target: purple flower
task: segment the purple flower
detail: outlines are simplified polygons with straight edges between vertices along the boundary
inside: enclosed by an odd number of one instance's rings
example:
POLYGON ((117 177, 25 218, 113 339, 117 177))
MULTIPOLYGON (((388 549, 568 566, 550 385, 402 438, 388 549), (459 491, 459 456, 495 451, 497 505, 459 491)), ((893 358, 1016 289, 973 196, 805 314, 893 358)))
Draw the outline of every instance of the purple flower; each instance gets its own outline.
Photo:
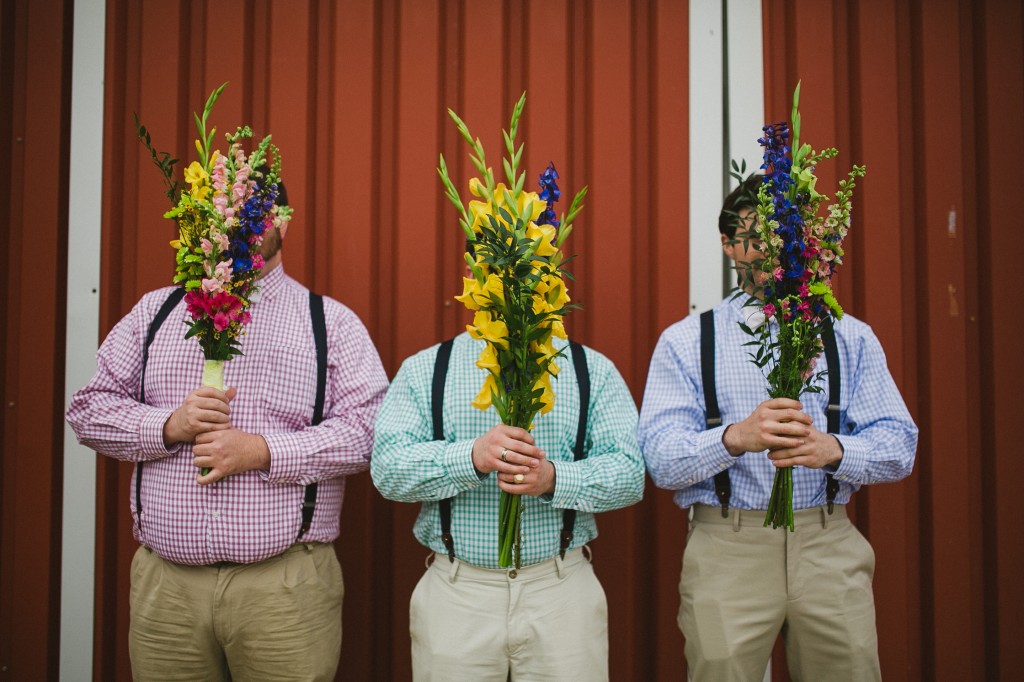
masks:
POLYGON ((541 174, 539 178, 539 185, 541 189, 539 198, 547 202, 547 206, 537 220, 537 225, 551 225, 557 229, 560 225, 552 205, 559 200, 561 193, 556 182, 559 176, 553 162, 549 162, 548 167, 541 174))

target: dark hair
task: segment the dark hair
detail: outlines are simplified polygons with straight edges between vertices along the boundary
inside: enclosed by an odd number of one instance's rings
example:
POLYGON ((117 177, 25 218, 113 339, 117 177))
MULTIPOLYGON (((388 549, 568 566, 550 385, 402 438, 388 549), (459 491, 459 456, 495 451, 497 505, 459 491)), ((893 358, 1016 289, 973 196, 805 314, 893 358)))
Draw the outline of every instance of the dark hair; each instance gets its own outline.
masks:
POLYGON ((725 198, 718 222, 719 232, 731 239, 735 239, 737 227, 740 223, 739 212, 746 210, 755 210, 758 204, 757 193, 760 186, 763 182, 763 176, 755 173, 748 176, 725 198))

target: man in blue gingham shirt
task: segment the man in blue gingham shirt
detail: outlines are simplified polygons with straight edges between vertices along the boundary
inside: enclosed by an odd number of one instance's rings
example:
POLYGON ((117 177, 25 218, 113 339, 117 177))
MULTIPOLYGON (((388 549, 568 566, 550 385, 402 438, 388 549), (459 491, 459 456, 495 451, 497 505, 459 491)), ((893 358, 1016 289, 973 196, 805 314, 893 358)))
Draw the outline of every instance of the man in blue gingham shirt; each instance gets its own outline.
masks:
MULTIPOLYGON (((796 679, 877 679, 879 675, 871 582, 875 557, 868 543, 847 518, 844 505, 861 485, 901 480, 912 470, 918 432, 887 368, 883 350, 869 326, 847 314, 835 327, 841 373, 840 433, 833 435, 826 432, 827 378, 819 378, 821 393, 805 393, 799 400, 768 399, 766 378, 748 356, 750 337, 740 327, 741 321, 753 328, 764 322, 759 310, 743 306, 749 295, 728 296, 714 308, 715 374, 722 425, 706 430, 700 350, 700 318, 694 314, 665 330, 652 357, 637 435, 653 481, 660 487, 674 490, 676 504, 692 511, 680 586, 679 626, 686 637, 686 656, 693 679, 737 680, 760 679, 778 632, 783 631, 790 670, 796 679), (776 467, 793 467, 793 497, 796 531, 762 526, 776 467), (723 513, 712 477, 727 469, 731 486, 728 514, 723 513), (826 471, 840 484, 833 513, 826 506, 826 471)), ((753 243, 735 242, 736 226, 753 218, 750 198, 742 186, 727 199, 719 222, 724 252, 741 267, 759 256, 753 243)), ((756 190, 757 176, 745 188, 756 190)), ((829 369, 821 356, 817 369, 829 369)))

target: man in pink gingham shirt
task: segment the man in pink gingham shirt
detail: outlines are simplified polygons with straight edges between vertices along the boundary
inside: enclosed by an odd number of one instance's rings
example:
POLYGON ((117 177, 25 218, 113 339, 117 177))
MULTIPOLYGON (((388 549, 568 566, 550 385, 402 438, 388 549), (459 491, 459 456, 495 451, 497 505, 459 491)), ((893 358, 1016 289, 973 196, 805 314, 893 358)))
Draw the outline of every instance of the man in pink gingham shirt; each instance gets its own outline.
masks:
POLYGON ((138 496, 133 475, 131 502, 135 537, 141 544, 132 564, 130 650, 134 679, 333 679, 340 653, 343 582, 332 544, 337 537, 346 476, 367 470, 373 441, 372 426, 388 383, 377 352, 359 318, 342 304, 325 297, 327 376, 322 422, 311 426, 317 390, 317 361, 308 290, 283 272, 277 228, 264 241, 266 265, 237 356, 225 365, 225 392, 200 387, 204 360, 197 340, 185 338, 185 303, 178 303, 154 336, 145 369, 145 403, 139 402, 143 352, 149 326, 173 288, 150 292, 114 327, 98 351, 96 375, 73 398, 66 416, 81 443, 105 455, 142 466, 138 496), (318 483, 313 518, 299 540, 306 485, 318 483))

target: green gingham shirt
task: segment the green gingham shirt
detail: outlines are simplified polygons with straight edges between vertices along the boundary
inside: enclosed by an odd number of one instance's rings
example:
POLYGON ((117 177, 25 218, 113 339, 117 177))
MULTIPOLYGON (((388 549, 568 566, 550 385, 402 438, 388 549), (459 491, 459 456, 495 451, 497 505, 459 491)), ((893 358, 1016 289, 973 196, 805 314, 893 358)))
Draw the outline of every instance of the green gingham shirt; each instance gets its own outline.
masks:
MULTIPOLYGON (((498 568, 498 529, 499 489, 494 471, 481 478, 473 466, 471 453, 474 439, 501 422, 493 407, 484 412, 470 406, 487 374, 475 365, 484 344, 464 333, 454 339, 444 394, 443 426, 445 441, 433 441, 431 394, 437 345, 406 359, 392 383, 377 419, 371 469, 374 484, 388 500, 423 503, 413 531, 418 540, 432 551, 446 553, 441 537, 438 501, 452 496, 452 528, 457 558, 484 568, 498 568)), ((580 398, 578 384, 567 342, 558 342, 566 356, 556 360, 561 370, 551 383, 557 397, 551 413, 536 416, 531 434, 556 468, 556 487, 552 496, 525 497, 522 521, 522 565, 532 565, 558 555, 563 509, 578 510, 571 548, 582 546, 598 535, 593 514, 634 504, 643 497, 644 469, 636 438, 637 409, 625 383, 609 359, 588 347, 586 351, 591 387, 584 460, 574 463, 572 449, 576 440, 580 398)))

